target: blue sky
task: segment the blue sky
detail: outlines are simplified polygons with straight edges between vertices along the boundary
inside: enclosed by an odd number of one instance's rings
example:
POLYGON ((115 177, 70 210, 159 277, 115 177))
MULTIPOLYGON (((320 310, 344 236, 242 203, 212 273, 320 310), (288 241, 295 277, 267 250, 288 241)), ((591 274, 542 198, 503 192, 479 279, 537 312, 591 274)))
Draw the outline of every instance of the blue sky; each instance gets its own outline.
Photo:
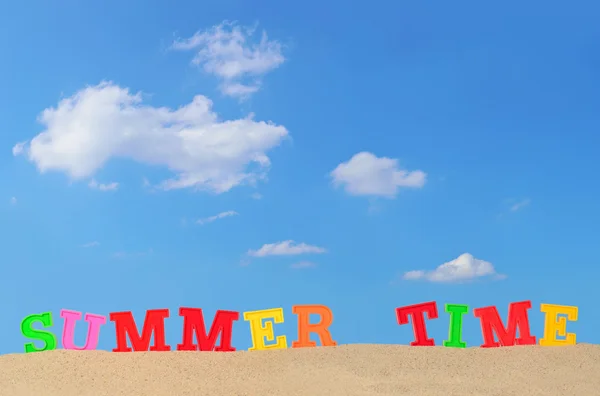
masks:
MULTIPOLYGON (((472 308, 495 305, 505 318, 509 302, 531 299, 531 331, 541 338, 543 325, 540 302, 580 306, 580 321, 568 325, 581 342, 600 342, 596 255, 600 214, 597 182, 600 115, 597 4, 591 1, 484 4, 480 2, 409 4, 400 2, 360 3, 307 1, 302 3, 223 1, 217 3, 108 0, 97 6, 69 0, 58 5, 38 0, 0 5, 0 47, 5 59, 0 65, 1 177, 0 197, 2 256, 0 353, 23 352, 20 322, 28 314, 53 311, 58 338, 62 332, 61 308, 101 314, 132 309, 140 326, 146 309, 169 308, 173 313, 166 326, 169 344, 181 342, 180 306, 202 307, 210 321, 217 308, 242 311, 284 307, 286 323, 275 328, 291 342, 296 336, 296 321, 290 310, 293 304, 326 304, 334 311, 333 338, 340 343, 410 343, 413 329, 396 324, 394 308, 436 299, 442 316, 428 325, 438 345, 447 336, 448 318, 443 312, 443 303, 466 303, 472 308), (467 252, 475 259, 462 261, 461 280, 433 270, 467 252), (470 277, 478 264, 487 276, 470 277), (411 270, 414 279, 402 279, 411 270)), ((482 343, 479 324, 470 311, 465 319, 464 337, 470 347, 482 343)), ((249 325, 241 320, 235 325, 233 345, 242 350, 250 346, 249 325)), ((102 327, 99 349, 115 347, 114 325, 102 327)), ((78 341, 82 341, 86 329, 78 324, 78 341)))

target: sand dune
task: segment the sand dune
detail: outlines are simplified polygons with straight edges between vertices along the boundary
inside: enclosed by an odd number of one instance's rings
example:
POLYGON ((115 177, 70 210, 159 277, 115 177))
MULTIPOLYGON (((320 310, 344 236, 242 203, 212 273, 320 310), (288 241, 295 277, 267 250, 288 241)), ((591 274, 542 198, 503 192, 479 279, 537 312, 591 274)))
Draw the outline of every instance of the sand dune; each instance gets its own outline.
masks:
POLYGON ((148 396, 155 395, 305 395, 309 396, 362 395, 481 395, 489 396, 528 395, 587 396, 600 395, 600 346, 583 344, 570 347, 545 347, 533 346, 490 349, 469 348, 461 350, 439 347, 413 347, 393 345, 345 345, 339 347, 232 353, 175 352, 114 353, 101 351, 83 352, 62 350, 28 354, 5 355, 0 357, 0 395, 14 396, 31 395, 65 396, 110 395, 148 396))

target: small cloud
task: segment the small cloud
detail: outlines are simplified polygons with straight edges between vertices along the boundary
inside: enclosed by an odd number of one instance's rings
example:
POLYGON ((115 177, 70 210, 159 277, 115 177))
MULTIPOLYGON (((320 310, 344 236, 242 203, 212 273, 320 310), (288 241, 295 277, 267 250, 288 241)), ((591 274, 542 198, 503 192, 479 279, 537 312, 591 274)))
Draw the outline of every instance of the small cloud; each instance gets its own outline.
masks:
POLYGON ((203 225, 206 224, 213 222, 216 220, 228 217, 239 215, 238 213, 232 210, 222 212, 216 215, 201 219, 197 220, 197 224, 203 225))
POLYGON ((82 245, 81 247, 83 248, 87 248, 96 247, 100 245, 101 244, 97 241, 93 241, 82 245))
POLYGON ((259 200, 263 198, 263 195, 257 192, 255 194, 254 192, 251 196, 252 199, 259 200))
POLYGON ((224 22, 205 31, 198 31, 192 37, 185 39, 178 39, 172 44, 171 49, 182 51, 194 51, 195 53, 192 63, 203 68, 205 72, 214 75, 221 81, 220 90, 225 95, 238 98, 242 100, 247 98, 260 89, 262 77, 271 71, 279 67, 285 60, 282 51, 282 45, 277 41, 268 39, 267 33, 263 31, 258 42, 252 40, 257 26, 247 27, 242 27, 233 22, 224 21, 224 22))
POLYGON ((419 188, 423 187, 426 181, 426 173, 420 170, 410 171, 404 170, 399 168, 398 160, 384 157, 377 157, 373 154, 368 152, 360 152, 352 157, 349 161, 339 164, 330 174, 335 187, 343 186, 346 192, 351 195, 362 196, 393 198, 397 195, 399 188, 419 188))
POLYGON ((308 261, 301 261, 291 265, 290 268, 295 269, 305 269, 312 268, 316 267, 316 264, 314 262, 308 261))
POLYGON ((10 203, 12 205, 16 205, 17 203, 17 198, 13 196, 12 198, 11 196, 10 203))
POLYGON ((25 142, 20 142, 15 144, 15 145, 12 149, 13 156, 17 156, 23 153, 25 147, 27 143, 27 141, 23 141, 25 142))
POLYGON ((420 270, 415 270, 404 273, 402 279, 410 281, 419 280, 423 280, 431 282, 445 283, 460 282, 471 280, 484 277, 491 277, 497 280, 506 278, 506 276, 497 273, 491 263, 474 258, 470 253, 464 253, 457 258, 449 262, 445 263, 430 271, 420 270))
POLYGON ((525 199, 523 200, 518 202, 514 204, 510 207, 510 211, 513 212, 515 212, 527 206, 531 203, 531 200, 529 199, 525 199))
POLYGON ((115 182, 109 183, 107 184, 99 183, 94 179, 92 179, 88 184, 88 186, 92 189, 98 190, 101 191, 114 191, 118 189, 119 185, 119 183, 115 182))
POLYGON ((291 255, 312 254, 321 254, 326 253, 326 249, 316 246, 309 245, 305 243, 301 243, 297 244, 291 240, 284 241, 270 244, 264 244, 259 250, 248 250, 248 256, 258 257, 291 255))
POLYGON ((233 97, 237 97, 243 100, 246 99, 253 94, 257 92, 260 88, 259 84, 250 86, 248 85, 244 85, 240 83, 234 83, 226 84, 228 83, 221 85, 221 90, 223 94, 233 97))

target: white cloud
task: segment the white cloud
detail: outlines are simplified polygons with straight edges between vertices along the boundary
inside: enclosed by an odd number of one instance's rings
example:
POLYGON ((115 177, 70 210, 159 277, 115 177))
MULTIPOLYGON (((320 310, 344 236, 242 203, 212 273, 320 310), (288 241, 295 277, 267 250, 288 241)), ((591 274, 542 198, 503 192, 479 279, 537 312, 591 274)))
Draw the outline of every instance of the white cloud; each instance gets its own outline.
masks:
POLYGON ((312 254, 321 254, 326 252, 326 249, 320 247, 309 245, 305 243, 301 243, 297 244, 291 240, 290 240, 264 245, 258 250, 249 250, 248 255, 255 257, 262 257, 278 255, 289 255, 312 254))
POLYGON ((226 83, 221 86, 222 93, 228 96, 237 97, 242 99, 246 98, 255 93, 260 89, 260 85, 247 86, 249 85, 244 85, 240 83, 226 83))
POLYGON ((232 210, 231 210, 219 213, 216 215, 201 219, 197 220, 198 224, 202 225, 213 222, 216 220, 224 218, 238 215, 238 213, 232 210))
POLYGON ((312 268, 316 267, 316 264, 314 262, 308 261, 301 261, 291 265, 290 268, 295 269, 305 269, 312 268))
POLYGON ((112 182, 107 184, 99 183, 94 179, 92 179, 88 184, 88 186, 92 189, 94 189, 102 191, 114 191, 118 189, 119 185, 120 184, 116 182, 112 182))
POLYGON ((408 171, 400 169, 398 164, 398 160, 384 157, 378 158, 374 154, 367 152, 360 152, 352 157, 349 161, 339 164, 330 174, 336 187, 343 186, 346 192, 351 195, 364 196, 379 196, 389 198, 394 198, 401 187, 422 188, 426 181, 426 173, 420 170, 412 171, 408 171))
POLYGON ((424 280, 432 282, 458 282, 470 280, 483 277, 493 277, 497 279, 502 279, 506 277, 497 273, 491 263, 474 258, 470 253, 464 253, 454 260, 444 263, 432 271, 418 270, 408 271, 401 277, 405 280, 424 280))
POLYGON ((280 42, 273 40, 269 40, 265 31, 263 31, 259 42, 255 44, 251 41, 257 27, 242 27, 226 21, 205 31, 199 31, 189 38, 185 39, 178 39, 172 44, 172 49, 185 51, 194 50, 196 54, 191 63, 202 67, 205 72, 212 74, 221 80, 221 92, 226 95, 241 98, 246 98, 260 89, 262 76, 280 66, 285 60, 280 42))
POLYGON ((12 205, 16 205, 17 203, 17 198, 13 196, 12 198, 11 196, 10 203, 12 205))
POLYGON ((15 145, 12 150, 13 155, 16 156, 22 153, 27 142, 26 141, 24 142, 20 142, 16 144, 15 145))
POLYGON ((263 198, 262 194, 261 194, 257 192, 255 194, 254 192, 251 196, 252 199, 259 200, 263 198))
POLYGON ((131 94, 129 90, 107 82, 95 86, 88 87, 59 102, 57 107, 44 110, 38 119, 46 129, 26 144, 18 143, 12 151, 23 155, 36 164, 40 172, 60 171, 77 180, 91 177, 112 158, 126 158, 143 164, 165 167, 176 175, 172 178, 162 182, 156 187, 165 190, 191 187, 221 193, 241 184, 253 184, 265 177, 271 162, 265 152, 275 147, 289 134, 286 128, 269 122, 255 121, 250 117, 231 121, 220 121, 212 109, 212 101, 201 95, 194 97, 193 101, 175 110, 164 107, 154 107, 142 104, 141 93, 131 94))
POLYGON ((96 247, 100 245, 100 243, 96 241, 91 241, 93 242, 86 243, 82 245, 83 248, 87 248, 96 247))
POLYGON ((531 203, 531 200, 529 199, 525 199, 523 200, 518 202, 514 204, 510 207, 510 211, 513 212, 517 211, 527 206, 531 203))

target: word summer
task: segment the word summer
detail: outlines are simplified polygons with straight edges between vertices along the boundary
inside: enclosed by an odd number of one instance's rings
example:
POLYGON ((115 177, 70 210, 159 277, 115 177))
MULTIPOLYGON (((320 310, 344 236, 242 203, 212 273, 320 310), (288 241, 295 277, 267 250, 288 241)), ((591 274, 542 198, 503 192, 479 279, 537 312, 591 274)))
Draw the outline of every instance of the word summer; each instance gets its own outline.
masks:
MULTIPOLYGON (((235 311, 218 310, 207 333, 202 308, 183 308, 179 308, 179 316, 183 317, 183 330, 182 343, 177 345, 178 351, 218 351, 225 352, 237 350, 231 344, 232 338, 233 322, 239 320, 240 313, 235 311), (193 343, 195 334, 197 343, 193 343), (219 338, 220 344, 216 345, 219 338)), ((165 319, 169 317, 169 309, 156 309, 146 311, 145 320, 140 335, 131 311, 109 313, 110 321, 115 324, 117 346, 112 352, 151 351, 170 351, 171 347, 165 343, 165 319), (128 336, 131 348, 127 343, 128 336), (154 344, 150 345, 153 338, 154 344)), ((323 305, 296 305, 291 308, 298 321, 298 340, 292 342, 292 348, 315 347, 317 343, 309 338, 312 332, 318 335, 323 346, 335 346, 328 328, 334 320, 331 310, 323 305), (319 316, 318 323, 311 323, 311 315, 319 316)), ((252 346, 249 350, 287 349, 287 339, 285 335, 275 337, 274 324, 284 323, 283 307, 263 310, 243 312, 243 319, 249 323, 252 341, 252 346)), ((83 317, 81 312, 63 309, 59 314, 64 321, 62 343, 64 349, 77 350, 95 350, 97 346, 101 327, 106 324, 106 316, 87 313, 84 318, 88 325, 87 339, 83 347, 74 346, 75 325, 83 317)), ((44 342, 43 348, 38 348, 32 343, 25 343, 25 353, 53 350, 57 347, 56 335, 47 329, 53 326, 53 319, 51 311, 28 316, 21 322, 21 332, 27 338, 44 342), (32 328, 35 322, 41 322, 44 330, 32 328)))

